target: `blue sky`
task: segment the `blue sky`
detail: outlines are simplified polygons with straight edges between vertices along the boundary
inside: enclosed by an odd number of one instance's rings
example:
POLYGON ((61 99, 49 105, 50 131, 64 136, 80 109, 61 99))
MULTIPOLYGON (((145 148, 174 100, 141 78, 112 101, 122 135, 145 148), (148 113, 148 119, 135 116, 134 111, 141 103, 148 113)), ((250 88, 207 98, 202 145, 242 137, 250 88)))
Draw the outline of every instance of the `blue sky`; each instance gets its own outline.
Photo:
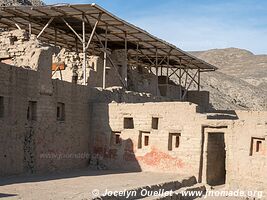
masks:
POLYGON ((132 23, 167 41, 172 43, 184 50, 204 50, 214 48, 221 48, 234 47, 247 49, 256 54, 267 54, 267 0, 97 0, 93 1, 83 0, 57 0, 56 2, 51 0, 46 0, 45 4, 66 3, 78 4, 83 3, 96 3, 119 17, 132 23))

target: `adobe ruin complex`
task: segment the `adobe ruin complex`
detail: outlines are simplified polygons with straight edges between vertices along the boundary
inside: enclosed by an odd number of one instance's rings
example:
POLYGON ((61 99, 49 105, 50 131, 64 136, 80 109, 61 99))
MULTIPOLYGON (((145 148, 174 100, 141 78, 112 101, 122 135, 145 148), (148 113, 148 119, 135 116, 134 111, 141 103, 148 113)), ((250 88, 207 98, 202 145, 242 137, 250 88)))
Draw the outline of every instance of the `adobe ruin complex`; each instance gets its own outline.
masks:
POLYGON ((122 20, 95 4, 87 5, 27 6, 1 7, 0 27, 4 30, 0 34, 0 127, 1 131, 0 150, 0 176, 30 173, 41 173, 88 167, 100 169, 118 169, 131 171, 168 172, 177 172, 183 175, 196 177, 198 183, 206 183, 213 186, 223 184, 234 189, 267 191, 267 111, 214 110, 209 101, 209 91, 201 91, 200 74, 216 70, 217 68, 152 35, 145 31, 122 20), (88 156, 78 158, 58 159, 58 155, 76 155, 84 153, 88 156))

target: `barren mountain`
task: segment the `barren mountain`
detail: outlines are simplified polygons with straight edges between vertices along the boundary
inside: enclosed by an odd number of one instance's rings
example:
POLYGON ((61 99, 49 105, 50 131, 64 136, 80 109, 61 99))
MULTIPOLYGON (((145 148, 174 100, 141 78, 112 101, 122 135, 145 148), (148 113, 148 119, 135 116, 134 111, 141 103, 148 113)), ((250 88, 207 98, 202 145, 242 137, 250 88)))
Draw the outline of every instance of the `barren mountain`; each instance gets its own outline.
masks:
POLYGON ((44 3, 40 0, 12 0, 14 1, 6 0, 0 0, 0 6, 15 6, 22 5, 27 6, 25 5, 30 6, 37 6, 44 5, 44 3))
POLYGON ((228 48, 226 49, 215 49, 206 51, 190 52, 192 54, 218 67, 218 71, 205 74, 202 77, 202 82, 203 88, 210 91, 211 98, 211 102, 216 109, 237 109, 260 110, 265 110, 267 101, 267 55, 255 55, 249 51, 235 48, 228 48))

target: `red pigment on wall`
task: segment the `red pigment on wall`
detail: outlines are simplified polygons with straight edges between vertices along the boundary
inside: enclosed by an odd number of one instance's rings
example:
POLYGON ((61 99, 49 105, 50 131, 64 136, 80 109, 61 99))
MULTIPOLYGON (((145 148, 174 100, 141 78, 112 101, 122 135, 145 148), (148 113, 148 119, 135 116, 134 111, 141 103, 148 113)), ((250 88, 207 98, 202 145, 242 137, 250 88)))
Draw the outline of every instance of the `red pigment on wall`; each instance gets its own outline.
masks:
POLYGON ((147 165, 154 166, 161 168, 183 168, 184 166, 184 162, 183 164, 182 160, 176 158, 166 153, 159 151, 155 148, 154 147, 151 151, 143 156, 138 156, 137 159, 138 161, 143 163, 147 165))

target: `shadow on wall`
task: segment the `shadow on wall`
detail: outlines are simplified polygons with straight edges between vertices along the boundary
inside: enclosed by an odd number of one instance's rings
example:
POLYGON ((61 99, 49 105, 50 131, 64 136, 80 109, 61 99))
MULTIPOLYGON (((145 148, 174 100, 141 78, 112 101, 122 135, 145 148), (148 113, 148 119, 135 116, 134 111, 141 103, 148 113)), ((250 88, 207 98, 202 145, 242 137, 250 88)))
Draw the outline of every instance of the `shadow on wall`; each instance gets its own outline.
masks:
MULTIPOLYGON (((93 110, 91 110, 91 119, 89 122, 90 124, 92 119, 100 127, 89 130, 90 136, 87 141, 89 148, 88 155, 91 155, 87 158, 88 160, 88 164, 87 168, 73 169, 60 169, 55 172, 48 172, 44 174, 25 174, 1 178, 0 181, 0 186, 18 183, 36 182, 52 180, 71 178, 83 176, 100 176, 110 174, 118 174, 136 172, 142 171, 141 170, 140 166, 135 156, 133 143, 131 139, 124 140, 111 130, 109 123, 108 105, 102 108, 101 113, 101 118, 94 117, 93 110), (113 164, 119 166, 115 169, 110 170, 105 166, 110 166, 106 163, 109 162, 113 164), (121 163, 117 161, 120 160, 127 161, 127 170, 122 166, 126 163, 124 162, 121 163), (91 130, 95 130, 94 132, 91 130), (110 137, 106 136, 110 135, 110 137)), ((67 158, 58 160, 58 161, 66 163, 67 158)), ((65 134, 65 138, 69 136, 65 134)), ((29 147, 33 144, 29 143, 29 147)), ((89 107, 91 106, 89 103, 89 107)))
POLYGON ((89 162, 90 166, 97 169, 108 169, 107 165, 113 169, 126 170, 129 172, 138 172, 142 171, 134 152, 134 142, 130 138, 126 139, 122 139, 121 130, 112 130, 109 124, 109 109, 108 104, 103 105, 105 106, 101 106, 101 110, 95 110, 93 109, 92 113, 97 113, 95 112, 102 113, 97 115, 99 117, 92 117, 91 122, 91 136, 89 146, 90 147, 89 151, 92 156, 89 162))

